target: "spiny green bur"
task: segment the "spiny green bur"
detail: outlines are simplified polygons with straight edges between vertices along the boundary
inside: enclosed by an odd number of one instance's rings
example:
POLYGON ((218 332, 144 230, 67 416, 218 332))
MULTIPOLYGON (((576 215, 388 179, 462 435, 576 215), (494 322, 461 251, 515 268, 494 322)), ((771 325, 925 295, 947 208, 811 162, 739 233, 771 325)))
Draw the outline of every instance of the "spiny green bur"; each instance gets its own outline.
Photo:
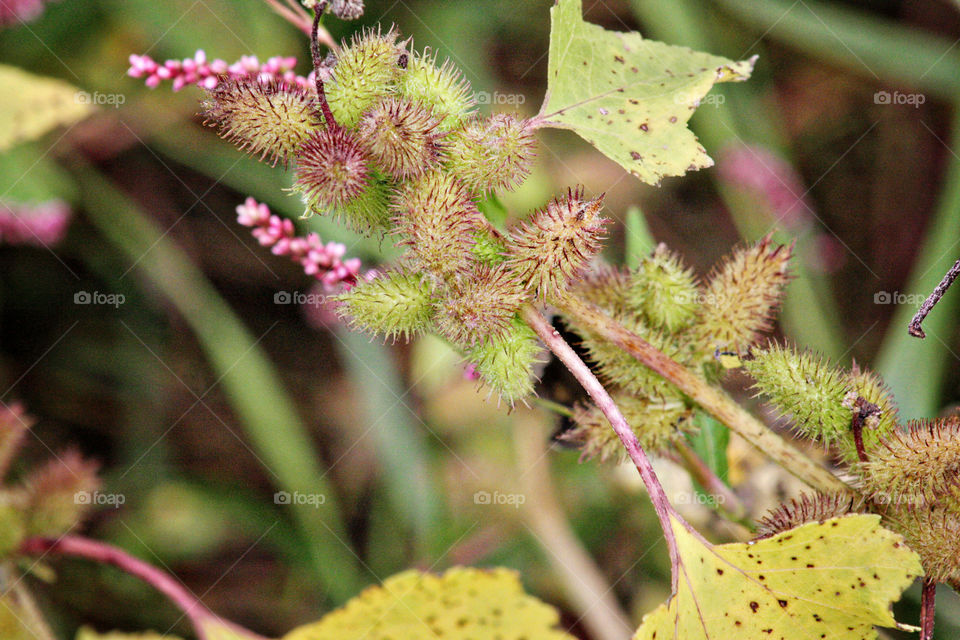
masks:
POLYGON ((393 340, 399 337, 407 339, 424 331, 432 319, 434 300, 429 282, 422 276, 396 271, 384 274, 368 282, 363 282, 336 298, 341 304, 337 311, 356 327, 393 340))

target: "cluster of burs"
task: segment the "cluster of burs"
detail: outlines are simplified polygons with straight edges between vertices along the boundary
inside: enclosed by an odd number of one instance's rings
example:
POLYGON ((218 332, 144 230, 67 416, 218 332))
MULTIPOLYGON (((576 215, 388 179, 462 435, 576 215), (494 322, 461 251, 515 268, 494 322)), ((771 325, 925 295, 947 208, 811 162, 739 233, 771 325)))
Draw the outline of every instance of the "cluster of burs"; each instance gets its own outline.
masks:
MULTIPOLYGON (((507 230, 496 227, 483 214, 484 203, 522 184, 534 159, 536 122, 508 114, 478 115, 470 86, 450 62, 439 64, 431 52, 414 52, 392 32, 365 31, 319 68, 332 118, 325 118, 316 91, 261 78, 224 79, 207 97, 204 114, 229 139, 265 160, 295 165, 295 187, 310 214, 334 215, 360 232, 392 237, 407 249, 392 268, 339 296, 339 311, 357 327, 389 339, 432 332, 443 337, 464 355, 490 389, 510 405, 532 394, 541 349, 533 331, 520 319, 523 305, 546 301, 557 308, 645 447, 652 452, 666 449, 694 427, 695 407, 677 388, 565 312, 565 301, 576 295, 705 380, 718 383, 726 369, 741 366, 756 380, 755 389, 789 418, 800 434, 828 445, 845 465, 860 497, 815 496, 785 507, 766 522, 770 531, 851 511, 881 512, 921 556, 931 578, 956 584, 960 578, 960 421, 952 419, 898 426, 896 405, 878 377, 857 367, 845 372, 810 354, 788 347, 755 344, 769 327, 787 282, 791 249, 766 240, 734 251, 703 282, 663 245, 632 269, 605 266, 598 260, 607 221, 601 214, 602 198, 586 198, 580 189, 571 190, 507 230)), ((574 427, 565 437, 582 443, 586 456, 610 457, 621 450, 615 433, 597 408, 585 403, 574 408, 574 427)))
POLYGON ((960 588, 960 416, 955 415, 931 420, 918 420, 899 425, 896 401, 877 375, 854 364, 850 371, 834 366, 819 356, 787 346, 771 345, 755 350, 743 366, 755 380, 755 390, 766 397, 792 424, 798 434, 822 442, 840 463, 855 494, 810 494, 782 506, 762 522, 761 533, 772 534, 806 523, 857 512, 881 514, 886 526, 904 535, 910 548, 919 553, 928 579, 960 588))

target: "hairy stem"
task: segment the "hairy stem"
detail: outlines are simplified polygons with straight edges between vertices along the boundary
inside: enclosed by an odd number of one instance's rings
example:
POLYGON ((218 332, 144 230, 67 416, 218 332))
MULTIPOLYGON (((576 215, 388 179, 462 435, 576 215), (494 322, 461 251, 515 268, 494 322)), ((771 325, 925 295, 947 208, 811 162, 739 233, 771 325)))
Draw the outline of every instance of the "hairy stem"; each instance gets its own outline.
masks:
POLYGON ((103 564, 111 565, 142 580, 162 593, 178 607, 190 621, 200 640, 214 640, 209 632, 217 627, 229 629, 239 640, 267 640, 262 637, 217 616, 203 605, 192 593, 172 576, 116 547, 81 537, 68 535, 57 539, 36 537, 25 540, 20 550, 22 554, 45 556, 50 554, 85 558, 103 564))
POLYGON ((322 61, 320 49, 320 34, 322 17, 327 4, 327 0, 322 0, 316 4, 314 10, 315 14, 313 20, 311 31, 311 52, 315 78, 316 89, 318 97, 318 101, 327 129, 336 125, 333 114, 326 97, 323 79, 321 76, 321 65, 322 61))
POLYGON ((644 339, 629 331, 592 304, 571 296, 554 302, 582 326, 602 336, 675 385, 708 413, 745 439, 784 468, 817 490, 825 493, 852 491, 845 483, 768 428, 727 395, 664 354, 644 339))
POLYGON ((921 306, 909 324, 908 331, 910 335, 923 339, 926 335, 921 326, 922 322, 938 302, 960 274, 960 259, 954 264, 934 290, 921 306))
POLYGON ((540 414, 520 415, 513 432, 522 492, 527 498, 519 513, 534 534, 533 538, 543 548, 546 558, 561 581, 570 603, 579 614, 591 637, 601 640, 622 640, 631 634, 634 628, 614 597, 613 589, 576 536, 563 512, 557 497, 548 465, 549 457, 544 455, 547 438, 540 414))
MULTIPOLYGON (((521 310, 521 317, 575 377, 613 427, 631 459, 637 468, 646 487, 663 530, 668 547, 672 566, 677 570, 681 564, 676 538, 672 529, 671 517, 683 522, 682 518, 673 509, 653 469, 649 459, 640 445, 636 436, 609 394, 590 369, 563 338, 537 310, 527 303, 521 310)), ((677 589, 678 571, 674 570, 672 581, 673 592, 677 589)))

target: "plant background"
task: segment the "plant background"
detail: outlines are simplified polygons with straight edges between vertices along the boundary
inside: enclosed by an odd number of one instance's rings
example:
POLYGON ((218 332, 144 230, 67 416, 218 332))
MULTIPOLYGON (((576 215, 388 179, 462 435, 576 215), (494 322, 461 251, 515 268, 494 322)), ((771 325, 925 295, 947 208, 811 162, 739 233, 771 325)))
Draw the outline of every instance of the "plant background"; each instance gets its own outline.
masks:
MULTIPOLYGON (((441 569, 455 564, 506 565, 520 570, 529 590, 560 607, 573 634, 589 638, 565 594, 563 571, 570 550, 549 544, 536 522, 543 510, 564 516, 636 621, 669 594, 669 567, 654 516, 633 474, 594 462, 578 465, 576 452, 549 442, 564 422, 541 409, 506 412, 462 376, 463 365, 435 340, 388 347, 317 320, 298 305, 275 304, 277 291, 310 293, 310 281, 296 267, 263 251, 235 221, 234 208, 249 194, 296 218, 301 206, 284 192, 290 176, 244 157, 198 123, 198 90, 149 90, 125 73, 130 52, 161 59, 190 57, 197 48, 231 62, 243 55, 296 55, 306 73, 307 41, 258 0, 65 0, 50 5, 41 20, 0 31, 1 61, 68 81, 88 92, 124 98, 120 109, 105 104, 93 118, 0 159, 4 190, 66 197, 78 212, 65 243, 53 248, 0 247, 0 402, 20 398, 39 420, 18 470, 71 444, 102 461, 106 493, 125 496, 121 509, 101 508, 87 521, 86 534, 126 547, 173 572, 216 611, 268 636, 313 619, 366 586, 407 567, 441 569), (280 488, 324 495, 321 507, 275 505, 280 488), (124 294, 120 307, 73 304, 80 291, 124 294), (477 504, 476 491, 524 497, 523 507, 477 504)), ((879 293, 926 294, 960 250, 960 164, 956 108, 960 101, 960 6, 945 0, 857 2, 755 0, 585 1, 588 20, 732 57, 762 56, 751 82, 717 89, 692 122, 719 167, 651 187, 640 184, 570 133, 546 131, 533 177, 505 203, 519 215, 574 183, 607 195, 607 214, 622 222, 629 205, 640 205, 654 237, 682 253, 701 273, 742 238, 755 239, 783 219, 799 241, 804 277, 792 287, 780 332, 847 365, 853 358, 888 375, 908 418, 948 412, 960 398, 956 306, 960 293, 952 291, 929 319, 925 344, 904 338, 915 305, 877 304, 879 293), (747 143, 777 152, 794 167, 806 204, 776 210, 755 194, 721 180, 724 150, 747 143), (923 105, 877 104, 877 91, 923 96, 923 105)), ((550 1, 372 0, 362 24, 396 23, 403 33, 453 59, 496 108, 535 114, 544 93, 550 1)), ((55 586, 33 581, 64 638, 81 622, 107 628, 189 631, 159 595, 110 569, 63 560, 55 586)), ((734 441, 729 476, 758 512, 799 487, 734 441)), ((322 219, 303 222, 372 265, 390 243, 358 238, 322 219)), ((570 405, 579 393, 556 364, 543 372, 542 396, 570 405)), ((945 590, 939 599, 937 638, 953 638, 960 630, 960 602, 945 590)), ((645 245, 644 230, 615 226, 608 258, 623 262, 631 247, 645 245)), ((736 535, 705 508, 685 505, 692 518, 722 541, 736 535)), ((696 502, 680 470, 665 464, 661 471, 677 500, 696 502)), ((327 20, 335 38, 348 35, 357 25, 327 20)), ((913 591, 900 615, 915 619, 919 599, 913 591)), ((741 377, 731 385, 749 399, 741 377)))

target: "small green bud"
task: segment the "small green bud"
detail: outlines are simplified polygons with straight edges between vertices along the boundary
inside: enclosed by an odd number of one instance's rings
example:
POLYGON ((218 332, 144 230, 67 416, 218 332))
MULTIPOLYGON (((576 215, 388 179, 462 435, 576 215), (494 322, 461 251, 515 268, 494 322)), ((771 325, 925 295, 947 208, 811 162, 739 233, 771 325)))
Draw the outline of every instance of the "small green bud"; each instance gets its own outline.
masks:
POLYGON ((682 264, 680 258, 670 252, 664 244, 660 244, 651 256, 645 259, 636 270, 631 273, 629 294, 631 306, 643 312, 651 326, 674 333, 689 326, 695 319, 700 294, 693 272, 682 264))
POLYGON ((336 297, 340 304, 337 311, 355 327, 395 341, 400 336, 407 340, 425 330, 432 320, 434 300, 430 283, 422 275, 397 271, 393 271, 381 275, 367 282, 361 282, 349 291, 336 297))
POLYGON ((780 505, 758 521, 756 539, 767 538, 810 522, 821 522, 833 518, 861 512, 864 507, 864 500, 847 493, 837 494, 812 494, 802 493, 799 499, 794 499, 780 505))
POLYGON ((498 113, 487 119, 475 118, 466 123, 463 127, 452 132, 449 138, 448 169, 462 179, 468 187, 478 193, 503 190, 512 190, 519 186, 528 175, 535 155, 535 139, 533 131, 526 122, 506 113, 498 113))
POLYGON ((380 31, 366 30, 359 37, 355 36, 349 46, 344 46, 338 53, 337 60, 332 72, 332 78, 326 87, 327 98, 337 124, 352 129, 364 113, 378 102, 395 92, 395 86, 404 71, 400 64, 401 56, 407 56, 405 45, 396 43, 398 33, 392 29, 384 35, 380 31))
POLYGON ((488 339, 502 338, 511 329, 516 312, 526 299, 526 292, 516 276, 502 264, 495 267, 479 266, 465 278, 451 287, 437 305, 436 324, 439 332, 455 344, 468 348, 488 339))
POLYGON ((788 267, 792 249, 781 245, 775 246, 771 244, 771 237, 767 236, 754 246, 738 250, 714 271, 706 286, 700 308, 699 332, 704 350, 712 352, 717 349, 743 352, 759 338, 760 333, 771 330, 771 319, 782 297, 785 285, 788 281, 788 267))
POLYGON ((97 474, 98 465, 85 459, 77 451, 67 451, 35 471, 24 482, 27 493, 27 533, 31 536, 46 536, 55 537, 63 534, 75 526, 92 503, 91 496, 101 487, 97 474))
MULTIPOLYGON (((623 393, 614 395, 614 400, 637 437, 642 448, 650 454, 666 451, 670 445, 683 437, 683 432, 693 430, 692 412, 679 398, 655 399, 623 393)), ((573 420, 576 426, 562 435, 562 439, 582 445, 581 461, 597 457, 603 462, 611 459, 622 460, 625 456, 625 449, 608 420, 596 406, 591 403, 577 405, 574 409, 573 420)))
POLYGON ((763 395, 784 415, 790 416, 798 432, 807 437, 820 440, 848 452, 855 449, 852 430, 852 411, 843 404, 848 391, 846 375, 832 366, 822 358, 808 352, 797 352, 793 347, 770 344, 767 348, 754 350, 754 358, 743 361, 745 369, 755 379, 754 390, 763 395))
POLYGON ((419 176, 437 164, 440 156, 442 135, 437 128, 439 124, 430 109, 420 104, 395 98, 387 98, 377 104, 361 118, 358 127, 358 137, 378 166, 395 178, 400 179, 419 176))
POLYGON ((506 247, 502 241, 496 238, 486 229, 482 229, 476 233, 471 251, 481 264, 489 265, 490 266, 503 263, 505 259, 506 247))
POLYGON ((881 503, 917 503, 942 499, 957 493, 960 488, 960 418, 954 417, 932 421, 916 421, 909 423, 905 429, 897 430, 878 444, 867 449, 867 462, 857 462, 853 468, 860 474, 865 492, 881 503))
POLYGON ((401 244, 410 246, 410 253, 419 266, 442 279, 470 270, 476 261, 472 249, 478 230, 484 227, 483 217, 464 185, 452 175, 438 171, 431 171, 400 186, 394 196, 393 203, 394 221, 397 233, 403 237, 401 244))
POLYGON ((321 124, 317 115, 315 95, 310 95, 302 88, 273 80, 266 81, 252 77, 224 79, 209 94, 203 105, 204 123, 218 127, 221 136, 235 144, 241 149, 258 156, 261 161, 268 160, 275 166, 279 162, 285 165, 294 158, 298 150, 321 124))
POLYGON ((475 104, 470 84, 462 76, 461 72, 448 60, 438 67, 436 63, 436 55, 426 50, 422 53, 410 55, 406 72, 400 78, 397 89, 399 95, 413 102, 417 102, 431 109, 440 122, 439 131, 447 132, 459 126, 471 112, 475 104))
POLYGON ((467 358, 475 365, 477 372, 485 383, 505 401, 511 406, 532 394, 534 390, 533 367, 539 362, 538 357, 542 350, 533 331, 525 324, 515 319, 508 330, 502 335, 479 343, 467 351, 467 358))
POLYGON ((517 270, 523 280, 538 297, 549 298, 563 294, 567 288, 569 281, 579 275, 600 250, 607 220, 601 216, 603 196, 590 200, 584 200, 582 189, 570 190, 565 198, 553 200, 543 209, 535 213, 529 221, 519 224, 511 234, 509 263, 517 270))

